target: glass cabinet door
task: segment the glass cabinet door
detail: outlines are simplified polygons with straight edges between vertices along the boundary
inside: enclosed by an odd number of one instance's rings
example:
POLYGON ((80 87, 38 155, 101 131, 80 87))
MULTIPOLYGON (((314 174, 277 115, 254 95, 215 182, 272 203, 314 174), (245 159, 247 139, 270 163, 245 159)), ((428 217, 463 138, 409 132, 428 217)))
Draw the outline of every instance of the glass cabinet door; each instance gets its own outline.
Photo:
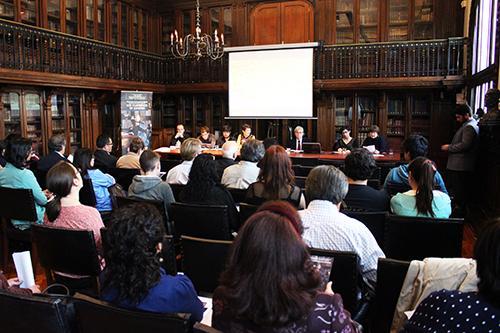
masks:
POLYGON ((67 115, 69 120, 71 153, 78 148, 82 148, 82 130, 81 107, 81 94, 68 94, 68 111, 67 115))
POLYGON ((132 29, 133 45, 132 43, 133 48, 138 49, 139 49, 139 24, 138 11, 136 10, 132 10, 132 29))
POLYGON ((65 114, 65 98, 64 94, 55 94, 50 96, 51 102, 51 110, 52 130, 52 134, 60 134, 65 133, 66 129, 65 114))
POLYGON ((430 134, 431 118, 430 114, 431 106, 430 99, 426 96, 417 96, 412 97, 412 107, 410 127, 410 132, 413 134, 418 134, 429 138, 430 134))
POLYGON ((404 137, 406 127, 405 123, 406 115, 406 101, 404 96, 395 96, 393 97, 389 97, 388 102, 388 109, 387 132, 387 137, 404 137))
POLYGON ((4 116, 5 136, 11 134, 17 134, 21 135, 21 128, 20 97, 19 93, 11 92, 9 93, 2 93, 1 98, 3 109, 4 116))
POLYGON ((223 10, 223 18, 224 30, 223 28, 224 36, 224 42, 226 46, 231 46, 232 34, 233 36, 232 29, 233 31, 232 24, 232 11, 231 7, 225 7, 223 10))
POLYGON ((69 34, 76 35, 78 35, 78 0, 65 0, 65 20, 66 28, 65 26, 66 31, 65 32, 69 34))
POLYGON ((57 31, 61 31, 61 14, 60 10, 61 6, 61 1, 59 0, 47 0, 47 16, 48 28, 51 30, 57 31))
POLYGON ((85 3, 86 4, 85 8, 86 36, 88 38, 94 38, 94 0, 86 0, 85 3))
POLYGON ((10 20, 15 20, 15 7, 14 0, 0 0, 0 18, 10 20))
POLYGON ((141 49, 143 50, 147 50, 147 45, 148 39, 147 41, 148 34, 147 36, 148 28, 147 22, 148 24, 148 17, 146 13, 145 12, 141 12, 141 27, 142 25, 141 32, 141 49))
POLYGON ((130 46, 129 45, 129 40, 128 42, 129 37, 128 30, 127 9, 127 5, 123 2, 121 5, 121 46, 126 47, 130 46))
POLYGON ((24 96, 24 102, 26 118, 26 136, 31 139, 32 139, 34 143, 38 143, 39 149, 41 149, 40 144, 42 141, 42 133, 41 110, 42 110, 41 99, 39 93, 26 93, 24 96))
POLYGON ((400 41, 409 39, 408 22, 409 24, 409 10, 410 0, 389 0, 388 17, 388 41, 400 41))
POLYGON ((354 1, 350 0, 338 0, 336 3, 336 42, 339 44, 345 44, 354 43, 354 1))
POLYGON ((345 128, 349 128, 352 132, 352 116, 353 112, 352 103, 352 96, 335 96, 333 101, 334 105, 335 119, 335 140, 340 139, 342 130, 345 128))
POLYGON ((415 0, 414 11, 414 34, 413 38, 417 40, 427 39, 431 39, 434 37, 433 20, 434 13, 433 0, 415 0))
POLYGON ((104 0, 97 0, 97 34, 96 39, 102 41, 104 41, 105 36, 105 32, 104 15, 105 15, 104 0))
POLYGON ((360 145, 362 144, 368 133, 371 126, 377 124, 377 98, 373 96, 357 96, 357 124, 358 134, 357 138, 360 145))
POLYGON ((21 8, 20 12, 21 18, 21 22, 26 24, 35 25, 37 24, 36 16, 37 2, 36 0, 21 0, 20 2, 21 8))
POLYGON ((360 11, 359 16, 360 20, 358 34, 358 39, 359 43, 369 43, 378 41, 378 28, 379 16, 378 12, 379 0, 360 0, 360 11))
POLYGON ((119 19, 118 15, 119 5, 117 1, 115 0, 116 1, 111 1, 111 35, 110 42, 116 45, 118 45, 118 37, 119 33, 118 28, 119 19))

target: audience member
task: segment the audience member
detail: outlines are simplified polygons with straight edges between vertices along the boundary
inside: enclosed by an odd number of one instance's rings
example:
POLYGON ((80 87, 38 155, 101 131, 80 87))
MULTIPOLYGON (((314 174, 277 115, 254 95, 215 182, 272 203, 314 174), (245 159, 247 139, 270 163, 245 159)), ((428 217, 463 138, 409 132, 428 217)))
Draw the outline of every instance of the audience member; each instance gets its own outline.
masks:
MULTIPOLYGON (((6 166, 0 172, 0 186, 4 187, 22 189, 31 189, 33 194, 37 216, 37 221, 35 223, 42 224, 47 200, 46 194, 42 191, 32 171, 24 167, 31 157, 32 141, 21 137, 16 137, 9 140, 5 153, 5 158, 7 162, 6 166)), ((15 220, 11 220, 14 227, 23 230, 30 228, 32 222, 28 221, 15 220)))
POLYGON ((304 136, 304 128, 301 126, 296 126, 294 130, 294 138, 289 142, 287 147, 293 150, 297 150, 299 151, 303 150, 302 143, 307 142, 311 142, 309 141, 311 140, 304 136))
POLYGON ((450 144, 442 145, 441 150, 448 152, 447 168, 450 191, 454 199, 455 208, 462 214, 466 204, 471 197, 472 187, 472 183, 474 179, 474 174, 476 157, 479 146, 479 128, 476 120, 472 118, 472 109, 466 104, 461 104, 456 106, 455 115, 456 121, 461 125, 455 134, 450 144))
POLYGON ((170 184, 179 184, 184 185, 188 183, 189 178, 189 174, 193 163, 193 159, 201 153, 201 141, 197 139, 193 138, 188 138, 182 142, 180 149, 180 154, 183 161, 182 163, 176 166, 169 171, 166 178, 166 182, 170 184))
POLYGON ((281 145, 274 145, 267 149, 263 158, 259 163, 260 171, 257 182, 252 183, 248 188, 246 194, 245 202, 250 204, 259 205, 266 201, 273 200, 283 200, 287 201, 298 208, 304 208, 305 202, 300 188, 294 185, 295 177, 292 168, 291 160, 286 151, 281 145))
POLYGON ((140 169, 140 164, 139 159, 141 155, 145 148, 144 142, 140 137, 135 137, 131 139, 128 150, 129 150, 127 154, 122 156, 117 160, 116 165, 117 168, 134 169, 140 169))
POLYGON ((227 167, 224 171, 221 181, 223 185, 229 188, 242 189, 247 189, 249 185, 257 180, 260 170, 257 164, 263 157, 265 152, 264 146, 262 142, 257 140, 249 140, 241 147, 240 156, 241 161, 237 164, 227 167))
POLYGON ((221 185, 217 174, 215 161, 213 156, 208 154, 202 154, 195 158, 189 174, 189 180, 185 188, 180 192, 179 201, 186 203, 213 205, 227 205, 229 223, 233 231, 237 231, 239 227, 239 218, 235 203, 230 193, 221 185))
POLYGON ((4 156, 5 154, 5 149, 7 145, 7 144, 6 140, 0 140, 0 171, 6 165, 7 161, 6 161, 4 156))
POLYGON ((217 146, 222 147, 224 144, 225 143, 229 141, 233 141, 234 139, 231 134, 232 134, 232 128, 231 126, 226 124, 222 128, 222 136, 219 137, 216 142, 217 146))
POLYGON ((162 218, 157 209, 153 206, 142 203, 137 203, 119 209, 112 216, 107 236, 107 242, 110 248, 105 252, 106 267, 102 274, 102 299, 124 308, 161 313, 190 313, 193 321, 201 321, 204 309, 189 278, 181 273, 175 276, 167 275, 160 263, 161 259, 160 254, 162 247, 162 242, 165 232, 162 218))
POLYGON ((182 124, 178 124, 176 127, 176 133, 174 137, 172 139, 170 143, 170 146, 173 146, 180 147, 182 143, 183 143, 185 139, 189 138, 189 136, 185 131, 184 125, 182 124))
MULTIPOLYGON (((406 139, 404 140, 402 145, 404 156, 404 158, 408 163, 399 166, 390 170, 384 182, 384 189, 389 193, 394 195, 399 192, 404 192, 410 190, 411 188, 408 181, 408 170, 409 162, 418 157, 426 157, 428 152, 428 140, 424 137, 420 135, 411 135, 406 139)), ((436 169, 434 180, 434 187, 445 193, 448 193, 443 180, 439 172, 436 169)))
POLYGON ((377 259, 384 256, 374 237, 364 224, 339 212, 340 206, 348 191, 348 184, 346 176, 339 170, 333 166, 322 165, 314 168, 309 174, 306 181, 306 199, 308 203, 307 209, 299 211, 304 227, 304 241, 311 247, 331 250, 355 252, 360 258, 360 265, 364 278, 373 284, 376 280, 377 259))
POLYGON ((354 149, 359 147, 359 145, 356 138, 351 137, 351 129, 349 128, 344 127, 343 129, 342 127, 341 137, 334 143, 333 150, 335 152, 347 153, 353 150, 354 149))
MULTIPOLYGON (((357 326, 350 318, 350 314, 343 309, 341 296, 332 292, 330 283, 324 292, 320 291, 321 280, 319 272, 313 265, 306 246, 301 239, 296 227, 286 214, 280 214, 274 209, 269 210, 261 210, 249 218, 236 238, 230 251, 227 270, 222 273, 219 285, 213 295, 213 307, 212 326, 217 329, 226 332, 358 332, 357 326)), ((294 208, 286 203, 282 203, 286 207, 281 211, 296 213, 294 208)))
POLYGON ((111 175, 103 173, 101 170, 94 168, 94 157, 90 149, 84 148, 80 148, 75 151, 73 162, 74 166, 80 171, 83 178, 87 178, 91 180, 96 199, 96 209, 99 211, 111 211, 112 209, 111 197, 108 188, 112 186, 116 183, 115 179, 111 175))
POLYGON ((38 161, 37 168, 39 170, 47 172, 49 169, 60 161, 68 161, 64 154, 66 147, 66 138, 64 134, 57 134, 50 137, 48 144, 48 148, 50 152, 49 154, 43 157, 38 161))
POLYGON ((34 293, 39 293, 41 292, 38 285, 34 285, 28 288, 21 288, 20 286, 22 282, 17 277, 15 278, 7 279, 5 275, 4 275, 2 271, 0 271, 0 290, 4 290, 10 293, 15 294, 22 295, 26 295, 28 296, 33 294, 34 293))
POLYGON ((481 119, 486 120, 490 119, 494 120, 498 116, 499 110, 500 91, 496 88, 490 88, 492 89, 488 89, 485 95, 484 100, 484 106, 486 107, 487 111, 483 118, 481 119))
POLYGON ((481 233, 475 245, 474 254, 477 265, 477 275, 479 279, 478 292, 463 292, 455 290, 444 290, 433 292, 419 305, 407 324, 401 332, 405 333, 430 332, 498 332, 500 327, 500 219, 498 219, 481 233))
POLYGON ((175 201, 173 193, 169 184, 161 180, 160 175, 161 167, 159 154, 150 150, 147 150, 142 153, 140 157, 141 175, 135 175, 128 190, 128 196, 142 199, 163 201, 167 218, 171 203, 175 201))
POLYGON ((102 134, 97 137, 96 144, 97 149, 94 153, 95 161, 95 167, 105 173, 111 168, 114 168, 116 165, 117 158, 111 154, 113 147, 113 142, 110 136, 106 134, 102 134))
POLYGON ((216 140, 215 135, 209 132, 209 127, 207 126, 202 126, 200 129, 200 136, 198 136, 198 138, 201 142, 203 147, 213 148, 215 146, 216 140))
POLYGON ((362 146, 365 147, 373 146, 376 148, 375 149, 374 153, 378 154, 379 153, 383 153, 387 152, 388 148, 387 146, 387 142, 385 138, 379 135, 380 130, 378 126, 376 125, 372 125, 374 126, 371 126, 369 131, 368 136, 363 142, 362 146))
POLYGON ((417 216, 441 218, 448 218, 451 213, 451 202, 449 197, 446 193, 433 189, 436 167, 432 161, 424 157, 418 157, 410 163, 408 168, 409 174, 408 179, 411 189, 406 192, 396 194, 390 201, 392 212, 397 215, 410 216, 417 216))
POLYGON ((384 190, 380 191, 368 186, 368 179, 377 167, 373 155, 363 148, 358 148, 353 150, 350 154, 346 156, 344 172, 348 178, 349 189, 344 201, 347 205, 348 209, 370 211, 388 211, 389 207, 389 198, 387 194, 384 190))
POLYGON ((226 168, 237 163, 235 161, 237 155, 238 147, 237 143, 234 141, 226 141, 222 146, 223 155, 222 158, 216 160, 216 164, 217 172, 220 180, 222 177, 223 173, 226 168))
POLYGON ((241 128, 241 132, 238 136, 236 141, 240 148, 246 141, 250 140, 255 139, 255 136, 250 133, 252 133, 252 129, 250 125, 248 124, 243 124, 241 128))
POLYGON ((79 199, 79 192, 83 185, 82 177, 76 168, 68 162, 60 161, 50 169, 47 175, 47 188, 53 196, 51 200, 47 203, 45 224, 51 226, 70 229, 89 230, 93 232, 97 248, 101 251, 101 237, 100 230, 104 225, 98 210, 93 207, 82 205, 79 199))

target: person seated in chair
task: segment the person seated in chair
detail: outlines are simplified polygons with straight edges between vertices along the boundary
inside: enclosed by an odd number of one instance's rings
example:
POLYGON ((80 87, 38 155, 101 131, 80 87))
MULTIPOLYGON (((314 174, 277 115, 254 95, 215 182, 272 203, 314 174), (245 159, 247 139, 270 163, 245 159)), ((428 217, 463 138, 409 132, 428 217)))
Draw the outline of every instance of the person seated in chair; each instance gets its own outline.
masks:
POLYGON ((221 185, 217 174, 215 161, 213 156, 208 154, 201 154, 195 158, 189 175, 189 181, 184 189, 180 192, 179 199, 180 202, 187 203, 213 205, 227 205, 229 223, 233 231, 237 231, 239 227, 239 218, 235 203, 229 191, 221 185))
POLYGON ((183 162, 169 170, 166 178, 166 182, 170 184, 179 184, 184 185, 188 183, 189 178, 189 174, 195 157, 201 154, 201 141, 197 139, 193 138, 188 138, 182 142, 180 150, 180 154, 183 162))
POLYGON ((124 308, 160 313, 189 313, 193 322, 202 320, 204 308, 190 279, 181 273, 175 276, 168 275, 161 266, 161 257, 162 243, 165 232, 162 216, 154 206, 143 203, 135 203, 118 209, 112 216, 106 239, 110 249, 105 252, 106 267, 101 276, 101 299, 124 308))
POLYGON ((112 186, 116 183, 115 179, 111 175, 103 173, 101 170, 94 168, 94 157, 91 150, 86 148, 80 148, 75 151, 73 162, 74 166, 80 171, 83 178, 87 178, 91 180, 96 199, 96 209, 101 212, 111 211, 112 209, 111 197, 108 188, 112 186))
POLYGON ((228 188, 241 189, 247 189, 249 185, 257 180, 260 170, 257 164, 263 158, 265 151, 263 143, 257 140, 249 140, 243 144, 240 153, 240 162, 226 168, 221 179, 221 183, 228 188))
POLYGON ((408 216, 417 216, 439 218, 448 218, 451 214, 451 201, 449 196, 445 193, 434 189, 434 183, 436 168, 432 161, 424 157, 418 157, 409 164, 408 171, 409 174, 408 179, 411 189, 406 192, 397 194, 391 199, 390 204, 392 212, 397 215, 408 216))
POLYGON ((226 124, 222 128, 222 136, 221 136, 217 139, 216 144, 217 146, 222 147, 224 144, 225 143, 229 141, 234 141, 234 139, 231 134, 232 134, 232 128, 231 126, 226 124))
POLYGON ((141 155, 145 148, 144 142, 140 137, 135 137, 131 139, 128 150, 130 151, 126 155, 122 156, 117 160, 116 165, 117 168, 134 169, 140 169, 140 164, 139 159, 141 155))
POLYGON ((160 175, 161 167, 159 154, 150 150, 146 150, 140 155, 141 175, 135 175, 128 190, 128 196, 132 198, 137 198, 149 200, 156 200, 163 201, 167 218, 170 206, 175 200, 172 190, 169 184, 161 180, 160 175))
POLYGON ((184 125, 182 124, 178 124, 176 127, 176 133, 174 137, 172 139, 170 143, 170 146, 180 147, 181 145, 189 136, 185 131, 184 125))
POLYGON ((216 142, 215 135, 209 132, 209 127, 207 126, 202 126, 200 129, 200 134, 198 138, 201 142, 203 147, 211 148, 214 147, 216 142))
POLYGON ((223 154, 222 158, 216 160, 216 164, 217 172, 219 179, 221 179, 224 171, 226 168, 232 165, 236 164, 235 160, 237 156, 238 146, 236 142, 234 141, 226 141, 222 146, 222 150, 223 154))
POLYGON ((41 293, 39 285, 34 285, 28 288, 21 288, 20 286, 22 282, 19 278, 13 278, 7 279, 1 270, 0 273, 0 290, 4 290, 12 294, 25 295, 29 296, 35 293, 41 293))
POLYGON ((302 143, 307 142, 305 143, 310 142, 310 141, 311 140, 304 136, 304 128, 301 126, 296 126, 294 130, 294 137, 288 144, 287 148, 291 148, 290 149, 299 151, 303 150, 302 143))
POLYGON ((250 125, 248 124, 243 124, 241 128, 241 132, 238 136, 236 141, 240 148, 241 148, 244 143, 249 140, 256 139, 254 135, 250 134, 252 133, 252 129, 250 125))
POLYGON ((348 153, 359 146, 357 139, 356 139, 350 136, 351 132, 350 128, 344 127, 343 129, 342 127, 341 137, 335 143, 333 147, 333 151, 335 152, 344 153, 348 153))
POLYGON ((344 172, 348 178, 349 188, 348 192, 344 200, 348 209, 366 211, 389 211, 389 198, 386 192, 374 189, 368 185, 368 179, 373 173, 376 168, 376 164, 372 154, 365 149, 357 148, 352 151, 345 159, 345 167, 344 172))
POLYGON ((375 147, 375 151, 372 152, 376 154, 382 153, 386 153, 388 150, 386 138, 379 135, 380 130, 378 126, 376 125, 372 125, 374 126, 371 126, 369 131, 368 136, 363 142, 362 147, 366 147, 373 146, 375 147))
POLYGON ((48 147, 50 153, 39 160, 37 164, 37 169, 41 171, 47 172, 49 169, 60 161, 68 161, 64 154, 66 147, 66 138, 64 134, 53 135, 49 140, 48 147))
POLYGON ((106 174, 110 168, 114 168, 116 165, 117 158, 111 154, 113 147, 113 142, 110 136, 106 134, 102 134, 97 137, 96 144, 97 149, 94 153, 95 161, 95 168, 99 169, 106 174))
MULTIPOLYGON (((418 157, 426 157, 428 152, 428 140, 424 137, 420 135, 411 135, 406 139, 404 140, 402 145, 404 156, 404 158, 408 163, 392 169, 388 173, 384 183, 384 189, 392 195, 398 193, 405 192, 411 189, 408 180, 408 170, 409 162, 413 160, 418 157)), ((444 193, 448 194, 446 187, 439 171, 436 170, 434 180, 434 187, 444 193)))
MULTIPOLYGON (((5 153, 5 158, 7 162, 6 166, 0 172, 0 186, 9 188, 20 189, 31 189, 34 197, 37 219, 35 223, 42 224, 45 211, 45 206, 47 202, 47 194, 40 187, 32 171, 25 167, 27 163, 30 159, 32 154, 32 140, 20 137, 16 137, 8 142, 5 153)), ((11 220, 14 227, 23 230, 29 229, 33 221, 29 221, 11 220)))

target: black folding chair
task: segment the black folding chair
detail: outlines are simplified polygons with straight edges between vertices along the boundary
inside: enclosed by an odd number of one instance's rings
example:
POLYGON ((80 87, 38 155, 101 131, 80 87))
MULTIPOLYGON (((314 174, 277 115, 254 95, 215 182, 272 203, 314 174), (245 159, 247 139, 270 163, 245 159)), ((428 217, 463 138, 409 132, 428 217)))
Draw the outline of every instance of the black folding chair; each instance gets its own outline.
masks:
POLYGON ((92 207, 96 207, 96 198, 95 193, 93 187, 92 180, 89 178, 84 178, 86 177, 82 178, 83 182, 83 185, 81 189, 79 194, 80 202, 84 205, 90 206, 92 207))
POLYGON ((239 203, 239 216, 240 226, 244 226, 243 225, 247 219, 257 211, 259 206, 246 203, 243 202, 239 203))
POLYGON ((385 226, 386 216, 389 214, 386 212, 361 212, 355 211, 343 210, 342 213, 363 223, 370 231, 374 237, 380 247, 380 248, 384 248, 384 240, 385 226))
POLYGON ((122 186, 123 190, 128 191, 128 189, 131 184, 133 179, 136 175, 140 175, 140 170, 138 169, 134 169, 114 168, 110 168, 108 171, 109 174, 115 178, 116 182, 122 186))
POLYGON ((166 212, 164 202, 159 200, 150 200, 133 197, 116 197, 116 203, 118 208, 127 206, 134 203, 146 203, 151 205, 157 208, 161 215, 163 216, 164 220, 165 229, 168 235, 174 235, 174 226, 172 222, 171 215, 169 212, 166 212))

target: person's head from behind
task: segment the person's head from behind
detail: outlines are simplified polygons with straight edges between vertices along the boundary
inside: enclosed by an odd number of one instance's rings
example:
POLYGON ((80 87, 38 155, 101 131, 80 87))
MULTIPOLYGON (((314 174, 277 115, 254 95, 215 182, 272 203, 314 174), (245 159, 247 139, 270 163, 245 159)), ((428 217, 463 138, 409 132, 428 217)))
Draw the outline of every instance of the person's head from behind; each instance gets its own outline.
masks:
POLYGON ((225 139, 229 139, 231 137, 232 127, 229 125, 224 125, 222 128, 222 134, 225 139))
POLYGON ((58 135, 54 135, 49 139, 48 146, 49 151, 54 152, 64 153, 64 151, 66 147, 66 138, 64 134, 56 134, 58 135))
POLYGON ((238 144, 234 141, 228 141, 224 143, 222 147, 223 155, 224 158, 233 159, 233 161, 236 157, 238 149, 238 144))
POLYGON ((83 186, 83 181, 80 173, 71 163, 64 161, 60 161, 49 170, 46 177, 47 189, 52 193, 54 197, 46 206, 46 212, 48 220, 52 222, 59 216, 61 209, 61 199, 71 195, 78 199, 80 190, 83 186))
POLYGON ((250 125, 248 124, 243 124, 241 128, 242 133, 243 137, 247 138, 248 137, 251 135, 252 129, 250 125))
POLYGON ((113 142, 110 136, 106 134, 102 134, 98 136, 96 140, 96 147, 99 149, 104 150, 109 153, 112 151, 113 146, 113 142))
POLYGON ((409 161, 414 159, 418 157, 426 157, 428 153, 428 140, 424 137, 420 135, 411 135, 406 139, 404 140, 402 145, 403 149, 404 155, 405 160, 409 161))
POLYGON ((141 169, 141 173, 142 175, 146 175, 159 176, 160 174, 161 169, 160 156, 159 154, 153 151, 149 150, 145 150, 141 155, 139 159, 139 161, 141 169))
POLYGON ((376 125, 372 125, 369 130, 368 136, 374 139, 375 138, 377 138, 379 136, 380 128, 376 125))
POLYGON ((472 111, 471 107, 468 104, 464 103, 462 104, 458 104, 456 105, 455 114, 455 118, 457 122, 461 124, 471 119, 472 115, 472 111))
POLYGON ((364 181, 368 179, 376 168, 376 164, 373 155, 367 150, 363 148, 359 148, 352 150, 350 154, 346 156, 345 163, 345 167, 344 171, 347 177, 354 181, 364 181))
POLYGON ((157 208, 149 204, 141 203, 135 203, 121 208, 114 212, 111 217, 109 230, 107 236, 108 249, 105 254, 106 264, 103 287, 105 289, 110 288, 116 291, 116 303, 127 301, 136 304, 143 300, 153 286, 157 284, 160 279, 160 259, 161 243, 165 232, 162 217, 157 208))
POLYGON ((221 275, 220 292, 237 318, 247 320, 260 327, 280 327, 302 318, 308 314, 313 304, 313 300, 318 291, 321 281, 319 273, 313 266, 306 246, 302 240, 300 235, 286 216, 265 210, 257 212, 248 219, 241 229, 232 246, 228 261, 228 269, 221 275))
POLYGON ((493 88, 487 91, 485 95, 484 106, 487 108, 488 112, 498 111, 499 100, 500 98, 500 90, 493 88))
POLYGON ((302 140, 304 135, 304 128, 301 126, 296 126, 294 130, 294 135, 296 140, 302 140))
POLYGON ((474 257, 477 263, 477 275, 479 279, 478 288, 479 294, 485 298, 495 306, 500 308, 500 218, 496 218, 483 230, 475 244, 474 253, 474 257))
POLYGON ((257 163, 258 162, 262 159, 265 153, 265 149, 263 144, 262 141, 257 140, 253 139, 254 140, 249 140, 245 142, 242 146, 240 153, 240 156, 241 160, 251 162, 257 163))
POLYGON ((219 178, 216 169, 216 164, 213 156, 209 154, 199 154, 194 160, 189 175, 189 180, 187 186, 191 189, 192 195, 201 196, 205 196, 210 189, 215 186, 219 183, 219 178))
POLYGON ((30 159, 32 151, 32 142, 30 139, 19 137, 15 137, 7 142, 7 146, 5 152, 5 157, 6 161, 14 166, 19 169, 23 169, 29 159, 30 159))
POLYGON ((266 190, 272 199, 279 199, 279 195, 285 187, 286 190, 289 185, 293 184, 295 179, 293 170, 291 160, 286 151, 281 145, 273 145, 267 149, 263 158, 258 165, 261 168, 258 180, 263 182, 266 190))
POLYGON ((203 140, 208 140, 208 139, 210 135, 209 127, 207 126, 202 126, 200 129, 200 135, 203 140))
POLYGON ((129 152, 131 152, 140 155, 144 151, 145 147, 144 143, 142 139, 138 137, 133 137, 130 142, 129 147, 129 152))
POLYGON ((351 138, 350 133, 351 135, 351 129, 346 127, 344 128, 342 128, 341 135, 341 137, 346 140, 347 140, 351 138))
POLYGON ((176 133, 182 135, 184 135, 185 129, 183 124, 178 124, 176 127, 176 133))
POLYGON ((257 210, 257 212, 266 211, 276 214, 285 218, 289 220, 296 231, 302 236, 304 230, 302 222, 296 208, 286 201, 280 200, 276 200, 274 201, 267 201, 260 206, 257 210))
POLYGON ((410 185, 416 192, 416 208, 419 213, 433 217, 435 216, 432 206, 433 196, 434 179, 436 168, 433 162, 425 157, 417 157, 410 163, 408 168, 409 172, 408 180, 410 185))
POLYGON ((73 159, 73 165, 84 175, 86 175, 89 169, 92 169, 94 165, 94 157, 93 153, 90 149, 86 148, 80 148, 75 151, 73 159))
POLYGON ((320 165, 311 170, 306 180, 305 196, 308 203, 309 203, 315 200, 321 200, 328 201, 339 207, 342 201, 348 193, 348 183, 347 178, 342 171, 331 165, 320 165))
POLYGON ((201 153, 201 148, 202 144, 200 140, 195 138, 188 138, 182 142, 180 149, 180 153, 181 157, 184 161, 191 161, 197 156, 201 153))

